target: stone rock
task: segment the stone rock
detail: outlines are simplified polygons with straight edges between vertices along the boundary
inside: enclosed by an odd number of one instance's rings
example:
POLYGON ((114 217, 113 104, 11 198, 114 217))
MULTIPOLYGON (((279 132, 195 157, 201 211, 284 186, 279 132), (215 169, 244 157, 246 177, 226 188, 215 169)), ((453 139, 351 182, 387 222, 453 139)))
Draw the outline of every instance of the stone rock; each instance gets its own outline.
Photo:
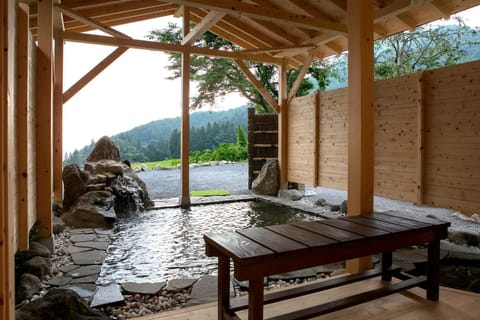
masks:
POLYGON ((27 299, 30 299, 35 294, 42 288, 42 283, 40 279, 36 276, 32 274, 28 273, 23 273, 19 278, 16 287, 16 293, 15 298, 17 304, 27 299))
POLYGON ((65 222, 60 218, 56 216, 51 217, 53 218, 52 223, 53 221, 52 229, 53 227, 53 232, 54 234, 58 234, 64 231, 65 227, 65 222))
POLYGON ((104 136, 98 140, 94 148, 87 158, 87 162, 94 162, 105 159, 108 160, 120 161, 120 153, 118 148, 108 136, 104 136))
POLYGON ((130 168, 123 163, 111 160, 100 160, 95 162, 86 162, 84 165, 84 170, 88 172, 92 175, 103 174, 106 178, 107 183, 109 178, 122 174, 126 170, 130 168))
POLYGON ((147 295, 154 295, 156 294, 165 287, 166 283, 167 282, 145 283, 138 283, 128 282, 122 284, 122 289, 126 292, 135 294, 135 293, 147 295))
POLYGON ((76 244, 77 247, 88 248, 92 249, 105 250, 108 248, 109 243, 106 241, 88 241, 84 242, 80 242, 76 244))
POLYGON ((336 204, 330 204, 329 207, 330 205, 330 210, 334 212, 339 212, 341 210, 341 206, 336 204))
POLYGON ((67 225, 74 227, 103 227, 111 225, 116 219, 116 215, 114 209, 114 197, 110 192, 102 191, 93 191, 85 194, 80 197, 72 208, 67 212, 63 214, 61 218, 64 220, 67 225))
POLYGON ((105 286, 100 286, 97 290, 90 305, 92 307, 96 307, 106 305, 119 303, 124 301, 123 295, 122 295, 120 290, 120 286, 116 284, 112 284, 105 286))
POLYGON ((296 201, 302 199, 303 197, 302 193, 298 190, 292 189, 287 190, 283 189, 279 191, 279 197, 287 200, 296 201))
POLYGON ((276 280, 274 281, 281 280, 291 280, 299 278, 309 278, 316 277, 318 271, 314 268, 306 268, 308 269, 304 269, 290 272, 281 274, 274 275, 268 276, 269 280, 276 280))
POLYGON ((96 310, 90 308, 87 304, 78 294, 71 290, 63 289, 51 289, 45 296, 26 305, 16 311, 16 320, 33 320, 56 319, 72 320, 76 319, 81 320, 106 320, 110 319, 108 316, 96 310))
MULTIPOLYGON (((134 212, 142 212, 147 208, 151 206, 151 204, 148 196, 148 192, 144 191, 146 187, 144 189, 139 185, 135 179, 128 175, 118 176, 117 179, 113 180, 110 186, 112 189, 115 196, 115 210, 117 214, 123 214, 123 215, 134 212)), ((131 174, 134 174, 132 170, 131 174)))
POLYGON ((340 211, 343 213, 347 213, 347 200, 346 200, 342 201, 342 202, 340 206, 340 211))
POLYGON ((189 301, 187 302, 187 306, 191 306, 201 304, 212 302, 217 300, 217 291, 218 293, 217 284, 217 277, 210 275, 205 275, 196 282, 192 288, 189 301))
POLYGON ((81 252, 72 254, 71 256, 73 260, 74 263, 78 265, 102 265, 105 259, 105 251, 101 250, 91 250, 89 251, 81 252))
POLYGON ((454 243, 459 244, 465 244, 471 246, 478 246, 480 242, 480 233, 472 231, 460 229, 453 228, 449 228, 448 231, 448 240, 454 243))
POLYGON ((29 273, 34 275, 41 279, 45 276, 50 274, 51 262, 49 258, 38 256, 36 256, 26 261, 21 265, 21 269, 23 273, 29 273))
POLYGON ((68 211, 78 198, 83 195, 86 191, 88 180, 88 175, 83 172, 79 168, 76 164, 72 164, 64 167, 62 175, 62 179, 64 184, 64 194, 63 207, 64 211, 68 211))
POLYGON ((326 205, 327 201, 323 198, 319 197, 315 197, 312 199, 312 203, 318 206, 322 206, 322 207, 326 205))
POLYGON ((185 289, 187 289, 194 285, 194 283, 199 279, 171 279, 173 280, 169 280, 167 285, 166 290, 171 291, 181 291, 185 289))
POLYGON ((55 277, 47 281, 46 284, 50 285, 51 286, 63 286, 69 284, 72 280, 72 278, 70 277, 61 276, 59 277, 55 277))
POLYGON ((87 284, 77 284, 69 285, 61 287, 61 289, 66 289, 74 291, 77 294, 82 298, 88 299, 91 300, 95 293, 96 289, 96 285, 91 283, 87 284))
POLYGON ((259 174, 256 179, 252 183, 252 191, 255 193, 265 195, 276 195, 279 187, 279 167, 277 159, 269 159, 263 166, 259 174))
POLYGON ((145 208, 149 208, 153 206, 153 201, 151 201, 149 195, 147 187, 144 181, 138 177, 138 175, 130 168, 125 171, 124 172, 124 176, 130 177, 131 178, 136 182, 143 192, 140 195, 141 198, 144 204, 145 208))
POLYGON ((39 256, 43 257, 50 258, 52 253, 51 252, 48 248, 39 242, 35 241, 31 241, 29 245, 29 249, 26 254, 26 259, 29 259, 35 256, 39 256))
POLYGON ((73 278, 78 278, 87 276, 92 275, 97 275, 99 274, 101 270, 101 266, 99 265, 89 265, 85 266, 81 266, 73 269, 69 271, 67 271, 67 276, 69 276, 73 278))

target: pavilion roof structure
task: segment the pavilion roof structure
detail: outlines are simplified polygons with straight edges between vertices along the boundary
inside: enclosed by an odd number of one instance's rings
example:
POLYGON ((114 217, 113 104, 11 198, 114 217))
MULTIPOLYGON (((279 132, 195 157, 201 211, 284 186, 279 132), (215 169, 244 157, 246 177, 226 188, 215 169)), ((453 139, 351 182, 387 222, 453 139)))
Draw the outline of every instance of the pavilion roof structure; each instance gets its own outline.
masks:
MULTIPOLYGON (((56 3, 57 10, 55 27, 65 30, 64 40, 142 48, 148 48, 146 41, 132 42, 127 39, 115 43, 105 37, 81 36, 79 34, 99 28, 89 22, 94 21, 104 26, 109 27, 155 18, 170 16, 182 16, 184 7, 190 8, 190 20, 197 25, 183 40, 182 45, 190 45, 208 30, 235 44, 241 49, 234 53, 225 54, 203 50, 196 53, 224 57, 236 57, 247 60, 278 64, 286 60, 288 67, 298 67, 308 63, 313 59, 321 59, 338 54, 348 49, 347 31, 348 33, 346 0, 243 0, 231 1, 197 0, 186 1, 182 0, 161 1, 151 0, 63 0, 56 3)), ((420 25, 450 16, 479 4, 479 0, 375 0, 374 5, 374 35, 376 39, 407 30, 412 30, 420 25)), ((35 5, 30 13, 30 26, 33 34, 36 35, 38 24, 35 5)), ((181 52, 182 48, 178 46, 156 47, 155 49, 181 52)), ((150 44, 150 50, 155 48, 150 44)))

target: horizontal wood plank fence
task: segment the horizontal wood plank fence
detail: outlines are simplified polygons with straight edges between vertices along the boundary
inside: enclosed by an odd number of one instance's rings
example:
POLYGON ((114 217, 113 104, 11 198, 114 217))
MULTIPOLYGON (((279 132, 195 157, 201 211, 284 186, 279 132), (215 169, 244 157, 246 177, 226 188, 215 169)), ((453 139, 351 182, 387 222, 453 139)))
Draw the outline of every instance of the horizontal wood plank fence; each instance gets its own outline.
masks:
MULTIPOLYGON (((480 213, 480 61, 468 63, 375 82, 375 195, 384 197, 457 210, 467 214, 480 213)), ((288 181, 343 190, 347 190, 348 108, 348 94, 347 87, 293 99, 289 107, 288 140, 288 181)), ((256 137, 249 136, 254 147, 258 142, 256 137)), ((254 171, 259 171, 260 161, 255 164, 254 171)))

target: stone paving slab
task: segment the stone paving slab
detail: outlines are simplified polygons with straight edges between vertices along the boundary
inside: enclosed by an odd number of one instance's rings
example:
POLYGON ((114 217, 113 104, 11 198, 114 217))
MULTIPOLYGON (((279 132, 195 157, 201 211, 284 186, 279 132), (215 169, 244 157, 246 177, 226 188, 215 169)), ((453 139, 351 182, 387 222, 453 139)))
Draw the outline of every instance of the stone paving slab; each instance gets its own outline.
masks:
POLYGON ((99 265, 103 264, 106 255, 105 251, 99 250, 92 250, 90 251, 83 252, 72 254, 71 256, 75 264, 82 265, 93 265, 97 264, 99 265))
POLYGON ((121 286, 124 291, 128 293, 134 293, 132 294, 139 293, 137 294, 155 295, 159 292, 166 286, 166 282, 146 283, 140 283, 126 282, 128 283, 123 283, 121 286))
POLYGON ((65 250, 71 255, 77 253, 88 251, 92 250, 92 248, 85 247, 81 247, 77 246, 73 245, 75 246, 70 246, 65 250))
POLYGON ((106 250, 108 247, 109 244, 106 240, 105 242, 102 238, 102 241, 93 241, 79 242, 75 244, 76 247, 85 248, 95 249, 102 250, 106 250))
MULTIPOLYGON (((217 301, 218 296, 217 283, 217 276, 205 275, 198 280, 193 286, 191 291, 190 298, 186 304, 186 306, 191 306, 217 301)), ((232 284, 230 287, 230 294, 233 298, 234 294, 234 290, 232 284)))
POLYGON ((68 264, 70 265, 66 265, 59 267, 59 270, 65 273, 68 273, 74 270, 79 268, 80 266, 73 264, 68 264))
POLYGON ((113 235, 113 228, 94 228, 94 232, 98 235, 102 235, 109 236, 113 235))
POLYGON ((99 265, 89 265, 87 266, 81 266, 67 273, 67 275, 72 277, 73 278, 78 278, 94 274, 97 275, 99 274, 101 270, 101 266, 99 265))
POLYGON ((95 293, 96 289, 96 285, 92 284, 76 284, 74 285, 69 285, 61 287, 62 288, 72 290, 76 292, 76 293, 80 295, 80 297, 87 299, 91 299, 95 293))
POLYGON ((84 283, 82 284, 91 283, 95 283, 98 277, 98 274, 93 274, 87 276, 74 278, 70 283, 71 284, 79 284, 84 283))
POLYGON ((98 236, 94 233, 90 233, 92 234, 80 234, 72 235, 70 236, 70 240, 75 243, 80 242, 85 242, 95 240, 97 237, 98 236))
POLYGON ((61 276, 59 277, 55 277, 47 281, 46 284, 53 286, 63 286, 69 284, 72 280, 72 278, 70 277, 61 276))
POLYGON ((165 289, 169 291, 173 291, 177 292, 180 291, 185 290, 193 286, 198 280, 199 279, 171 279, 173 280, 169 280, 167 285, 165 289))
POLYGON ((74 229, 70 229, 69 231, 71 235, 84 234, 89 234, 94 233, 94 230, 91 228, 76 228, 74 229))
POLYGON ((97 307, 101 306, 119 303, 124 301, 124 297, 121 293, 120 286, 116 284, 112 284, 105 286, 99 286, 96 291, 92 301, 90 305, 92 307, 97 307))

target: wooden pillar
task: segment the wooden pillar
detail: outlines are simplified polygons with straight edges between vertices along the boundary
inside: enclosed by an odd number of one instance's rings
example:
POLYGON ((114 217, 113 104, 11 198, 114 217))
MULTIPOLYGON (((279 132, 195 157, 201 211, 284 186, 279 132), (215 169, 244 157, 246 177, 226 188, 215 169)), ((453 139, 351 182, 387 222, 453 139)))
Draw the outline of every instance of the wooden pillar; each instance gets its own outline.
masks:
POLYGON ((52 0, 42 0, 38 2, 38 38, 37 61, 37 86, 36 90, 37 94, 36 117, 36 151, 37 173, 37 202, 36 200, 37 209, 38 233, 40 237, 49 237, 52 233, 52 144, 52 102, 53 86, 52 61, 53 51, 52 47, 53 33, 53 5, 52 0))
MULTIPOLYGON (((348 29, 348 78, 349 102, 348 123, 349 127, 348 140, 348 215, 358 215, 373 212, 374 180, 374 89, 373 56, 373 0, 358 1, 354 0, 347 0, 348 29)), ((356 272, 370 268, 371 264, 371 257, 347 261, 347 272, 356 272)))
POLYGON ((29 138, 28 114, 29 104, 29 49, 29 5, 21 3, 17 6, 16 41, 17 48, 16 57, 16 111, 15 115, 16 137, 16 149, 17 155, 16 160, 18 176, 18 185, 17 189, 18 199, 18 213, 17 230, 18 248, 23 251, 28 250, 29 240, 29 223, 28 219, 29 213, 29 200, 28 185, 31 180, 29 173, 29 156, 28 152, 29 138))
POLYGON ((279 68, 279 79, 278 102, 280 109, 278 116, 278 158, 280 170, 280 189, 287 189, 288 165, 287 161, 288 157, 288 114, 287 91, 287 68, 285 60, 279 68))
MULTIPOLYGON (((189 88, 190 84, 190 53, 187 49, 182 55, 182 102, 181 125, 181 193, 180 204, 182 208, 189 208, 191 203, 190 200, 189 177, 189 162, 190 128, 189 100, 190 100, 189 88)), ((190 24, 190 12, 189 8, 185 7, 183 13, 183 35, 184 37, 189 33, 190 29, 189 22, 190 24)))
POLYGON ((55 54, 54 77, 53 122, 53 183, 54 201, 60 204, 63 200, 63 183, 62 179, 63 163, 63 56, 64 58, 63 51, 64 47, 63 34, 62 30, 56 30, 55 37, 55 54))
POLYGON ((16 209, 15 196, 17 192, 16 177, 14 170, 15 156, 13 131, 14 123, 14 63, 15 45, 14 41, 15 1, 11 0, 3 0, 0 5, 0 41, 1 45, 0 58, 0 75, 1 79, 0 106, 0 118, 1 122, 0 129, 0 319, 15 319, 15 299, 14 294, 15 290, 14 271, 14 254, 16 250, 15 241, 15 230, 14 232, 16 209))
POLYGON ((418 72, 417 87, 418 92, 417 95, 417 132, 416 149, 417 153, 416 158, 416 181, 417 183, 416 198, 415 205, 422 205, 424 201, 423 202, 424 182, 424 75, 423 71, 418 72))

